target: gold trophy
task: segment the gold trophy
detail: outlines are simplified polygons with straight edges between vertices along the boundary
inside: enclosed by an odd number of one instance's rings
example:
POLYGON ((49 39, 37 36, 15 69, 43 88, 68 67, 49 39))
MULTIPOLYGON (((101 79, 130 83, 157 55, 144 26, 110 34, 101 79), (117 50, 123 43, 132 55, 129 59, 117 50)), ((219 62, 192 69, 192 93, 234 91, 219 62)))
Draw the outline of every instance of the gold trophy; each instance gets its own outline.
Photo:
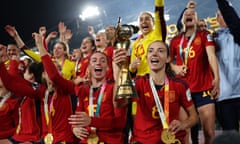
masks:
MULTIPOLYGON (((135 88, 132 83, 132 81, 128 68, 129 68, 129 64, 127 60, 120 64, 120 68, 119 81, 117 87, 116 95, 116 99, 120 99, 124 98, 127 99, 137 97, 135 88)), ((119 49, 124 48, 127 52, 130 46, 130 38, 132 35, 134 31, 133 27, 129 25, 121 25, 121 19, 119 16, 118 23, 116 30, 116 37, 115 48, 117 49, 119 49)))

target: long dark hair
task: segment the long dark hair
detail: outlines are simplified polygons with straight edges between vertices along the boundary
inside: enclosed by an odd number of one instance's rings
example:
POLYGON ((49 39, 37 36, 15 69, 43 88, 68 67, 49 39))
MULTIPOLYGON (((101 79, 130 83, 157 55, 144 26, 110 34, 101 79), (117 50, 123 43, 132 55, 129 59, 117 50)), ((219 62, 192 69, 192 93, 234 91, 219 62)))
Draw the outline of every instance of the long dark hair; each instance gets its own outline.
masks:
POLYGON ((42 73, 44 72, 44 68, 42 63, 35 62, 31 63, 28 67, 27 66, 28 72, 33 74, 35 79, 35 82, 42 84, 43 83, 42 78, 42 73))
MULTIPOLYGON (((168 77, 175 77, 175 73, 174 72, 171 68, 170 63, 166 63, 166 66, 165 71, 168 77)), ((155 40, 151 42, 148 46, 148 49, 150 45, 155 42, 159 42, 163 43, 167 50, 167 57, 170 57, 170 49, 168 45, 164 42, 161 40, 155 40)))

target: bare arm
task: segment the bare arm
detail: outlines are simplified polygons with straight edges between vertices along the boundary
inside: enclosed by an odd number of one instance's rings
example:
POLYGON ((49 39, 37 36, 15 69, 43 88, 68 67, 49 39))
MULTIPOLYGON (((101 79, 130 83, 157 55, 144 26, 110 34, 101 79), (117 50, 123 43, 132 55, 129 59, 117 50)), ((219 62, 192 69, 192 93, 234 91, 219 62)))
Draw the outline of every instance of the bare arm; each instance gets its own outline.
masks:
POLYGON ((212 83, 213 87, 211 94, 213 96, 216 98, 219 96, 219 92, 220 88, 219 85, 220 81, 218 68, 218 64, 217 59, 215 53, 215 47, 213 46, 208 46, 206 49, 207 54, 209 63, 213 73, 214 77, 214 79, 212 83))
POLYGON ((14 26, 8 25, 7 26, 6 24, 5 29, 9 35, 13 38, 14 38, 14 39, 16 42, 19 48, 22 48, 25 44, 22 39, 19 35, 17 31, 14 26))
POLYGON ((194 105, 192 105, 185 109, 186 113, 187 111, 188 117, 187 119, 182 121, 178 120, 174 120, 170 123, 168 131, 169 130, 171 133, 172 131, 175 135, 178 131, 183 130, 185 130, 192 127, 193 126, 198 122, 198 118, 197 113, 195 109, 194 105))

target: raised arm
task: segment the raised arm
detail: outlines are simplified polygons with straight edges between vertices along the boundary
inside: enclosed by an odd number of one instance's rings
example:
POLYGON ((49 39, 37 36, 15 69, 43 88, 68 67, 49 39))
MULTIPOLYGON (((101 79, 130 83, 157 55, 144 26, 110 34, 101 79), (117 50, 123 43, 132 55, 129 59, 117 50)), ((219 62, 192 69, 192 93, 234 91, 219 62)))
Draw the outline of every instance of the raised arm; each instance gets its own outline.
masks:
POLYGON ((34 60, 34 61, 39 62, 40 62, 40 56, 33 51, 28 48, 25 44, 20 36, 14 26, 8 25, 4 27, 6 28, 5 29, 8 34, 15 40, 18 46, 23 52, 34 60))
POLYGON ((69 47, 69 42, 72 37, 72 33, 70 29, 67 29, 66 24, 65 26, 64 22, 59 22, 58 26, 59 36, 59 40, 62 42, 64 42, 67 48, 67 54, 69 57, 69 50, 70 52, 69 47))
POLYGON ((13 75, 9 74, 3 62, 0 59, 0 76, 3 83, 6 88, 10 91, 14 93, 19 96, 27 96, 33 98, 37 98, 39 95, 38 91, 34 90, 29 82, 23 78, 19 75, 13 75))
POLYGON ((240 19, 238 15, 234 9, 229 3, 227 0, 216 0, 218 5, 219 10, 220 10, 225 22, 226 22, 227 25, 230 31, 234 38, 234 41, 240 45, 240 19))
POLYGON ((40 34, 34 33, 34 34, 36 45, 39 51, 44 67, 45 71, 47 72, 48 76, 53 82, 57 87, 59 91, 60 90, 66 94, 72 94, 74 91, 74 86, 75 86, 73 82, 69 80, 64 79, 61 75, 60 72, 61 70, 58 71, 58 70, 56 66, 51 59, 49 55, 50 55, 44 47, 43 38, 40 34))
POLYGON ((154 20, 155 26, 155 30, 160 32, 161 37, 162 35, 162 40, 165 41, 167 32, 166 27, 166 23, 164 17, 164 0, 155 0, 155 22, 154 20))

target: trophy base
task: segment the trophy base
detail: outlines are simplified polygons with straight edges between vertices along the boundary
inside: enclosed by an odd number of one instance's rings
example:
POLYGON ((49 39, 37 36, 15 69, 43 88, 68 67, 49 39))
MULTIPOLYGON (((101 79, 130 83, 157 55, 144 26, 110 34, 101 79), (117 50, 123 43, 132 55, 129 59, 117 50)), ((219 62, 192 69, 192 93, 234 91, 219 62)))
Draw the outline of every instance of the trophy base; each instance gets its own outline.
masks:
POLYGON ((132 85, 119 85, 118 87, 117 85, 116 98, 117 99, 124 99, 137 98, 137 94, 134 86, 132 85))

